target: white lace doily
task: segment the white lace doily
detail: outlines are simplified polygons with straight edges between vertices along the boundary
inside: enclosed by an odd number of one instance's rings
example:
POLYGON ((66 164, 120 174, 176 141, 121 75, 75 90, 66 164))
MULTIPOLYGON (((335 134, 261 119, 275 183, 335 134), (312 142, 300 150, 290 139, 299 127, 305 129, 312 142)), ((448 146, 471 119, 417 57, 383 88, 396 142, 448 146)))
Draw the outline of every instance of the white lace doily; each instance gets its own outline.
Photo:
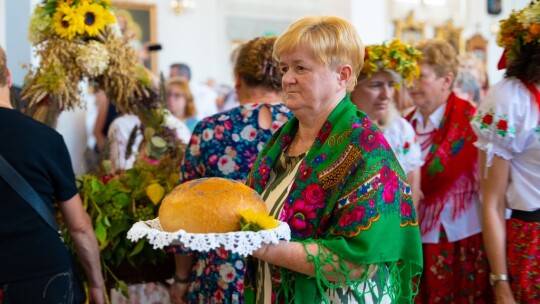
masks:
POLYGON ((149 243, 153 245, 154 249, 160 249, 170 245, 182 245, 192 250, 206 252, 223 246, 225 249, 244 256, 251 255, 252 252, 260 248, 262 244, 276 244, 281 240, 290 241, 290 229, 287 223, 280 221, 277 228, 255 232, 251 231, 243 231, 223 233, 189 233, 183 230, 175 232, 164 232, 157 217, 156 219, 145 221, 140 221, 134 224, 127 234, 127 238, 134 242, 138 241, 143 238, 147 239, 149 243))

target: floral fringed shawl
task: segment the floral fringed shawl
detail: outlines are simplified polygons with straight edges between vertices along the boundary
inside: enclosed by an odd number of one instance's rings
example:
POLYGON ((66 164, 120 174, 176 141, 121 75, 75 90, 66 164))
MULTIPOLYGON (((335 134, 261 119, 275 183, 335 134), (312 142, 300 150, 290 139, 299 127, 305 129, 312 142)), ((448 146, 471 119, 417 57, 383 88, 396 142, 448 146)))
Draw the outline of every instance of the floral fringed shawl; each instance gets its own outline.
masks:
MULTIPOLYGON (((424 197, 419 205, 419 216, 422 235, 440 227, 440 214, 452 197, 455 204, 452 215, 452 219, 456 219, 466 210, 473 207, 473 195, 478 191, 477 156, 477 149, 473 144, 477 139, 470 125, 470 121, 476 109, 470 102, 459 98, 452 92, 448 99, 442 121, 435 133, 434 139, 421 170, 421 187, 424 197)), ((407 118, 410 122, 413 112, 407 118)))
MULTIPOLYGON (((364 113, 357 111, 347 95, 329 116, 318 134, 317 138, 300 165, 286 199, 281 214, 275 215, 279 220, 287 222, 291 229, 291 240, 305 245, 315 242, 320 246, 318 255, 308 255, 308 260, 315 265, 316 275, 311 277, 272 265, 273 297, 275 303, 328 303, 327 294, 348 290, 360 304, 364 298, 373 296, 390 298, 393 303, 412 303, 417 290, 417 283, 422 270, 421 238, 408 184, 404 173, 382 134, 364 113), (345 261, 357 264, 364 270, 364 275, 358 279, 352 278, 345 261), (331 282, 324 276, 330 274, 341 278, 340 282, 331 282), (323 267, 333 265, 334 272, 323 274, 323 267)), ((273 166, 293 138, 298 128, 298 121, 294 116, 280 131, 276 132, 257 159, 246 183, 260 194, 265 189, 273 166)))

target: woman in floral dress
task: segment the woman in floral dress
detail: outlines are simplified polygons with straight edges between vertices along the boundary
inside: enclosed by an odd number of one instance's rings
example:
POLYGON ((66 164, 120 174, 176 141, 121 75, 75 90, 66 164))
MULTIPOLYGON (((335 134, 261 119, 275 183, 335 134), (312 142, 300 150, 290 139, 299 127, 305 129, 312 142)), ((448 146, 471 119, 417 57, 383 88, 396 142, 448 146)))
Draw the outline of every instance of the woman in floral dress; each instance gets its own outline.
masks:
POLYGON ((421 53, 410 45, 402 43, 398 40, 393 40, 389 44, 373 45, 367 46, 364 64, 356 86, 351 95, 351 101, 362 111, 380 128, 406 174, 413 193, 413 200, 417 208, 420 197, 420 169, 423 163, 421 155, 421 149, 416 139, 416 135, 410 123, 400 116, 394 103, 395 87, 404 86, 405 91, 411 84, 413 80, 419 76, 420 72, 417 61, 421 57, 421 53))
POLYGON ((540 303, 540 134, 540 1, 513 13, 510 17, 502 21, 497 43, 508 51, 504 54, 509 58, 505 78, 490 89, 481 104, 471 124, 479 139, 475 144, 479 150, 479 157, 482 197, 484 240, 491 268, 490 280, 498 303, 540 303), (505 212, 506 208, 512 209, 511 219, 506 220, 505 212))
MULTIPOLYGON (((236 92, 241 105, 226 112, 205 118, 196 125, 182 164, 180 183, 203 177, 221 177, 244 181, 252 167, 258 155, 268 140, 292 115, 281 100, 281 75, 272 56, 275 37, 255 38, 241 47, 234 69, 236 92)), ((173 303, 237 303, 243 303, 244 276, 246 264, 245 258, 222 249, 211 252, 185 255, 180 252, 176 255, 176 282, 172 285, 170 292, 173 303)))
POLYGON ((425 41, 417 46, 424 56, 419 62, 421 74, 410 92, 417 107, 407 118, 414 128, 421 146, 424 163, 421 169, 421 189, 423 197, 419 204, 419 218, 423 244, 424 272, 421 279, 420 291, 415 303, 492 303, 488 279, 489 268, 483 245, 478 192, 477 151, 473 144, 476 139, 469 122, 476 109, 471 103, 457 97, 451 90, 459 65, 455 49, 446 41, 438 39, 425 41))

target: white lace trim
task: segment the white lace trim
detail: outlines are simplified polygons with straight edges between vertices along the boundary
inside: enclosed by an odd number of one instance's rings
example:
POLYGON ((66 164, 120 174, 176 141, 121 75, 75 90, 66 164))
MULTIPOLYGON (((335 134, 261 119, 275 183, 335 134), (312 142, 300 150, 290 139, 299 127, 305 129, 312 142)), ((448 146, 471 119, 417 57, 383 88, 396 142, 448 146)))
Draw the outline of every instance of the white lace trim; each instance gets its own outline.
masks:
POLYGON ((189 233, 183 230, 175 232, 164 232, 157 217, 156 219, 145 221, 140 221, 134 224, 127 234, 127 238, 134 242, 138 241, 143 238, 147 238, 148 242, 152 245, 154 249, 160 249, 170 245, 182 245, 192 250, 206 252, 223 246, 227 250, 245 256, 251 255, 256 250, 260 248, 262 244, 276 244, 281 240, 290 241, 290 229, 287 223, 283 222, 279 222, 279 226, 273 229, 256 232, 250 231, 243 231, 224 233, 189 233))

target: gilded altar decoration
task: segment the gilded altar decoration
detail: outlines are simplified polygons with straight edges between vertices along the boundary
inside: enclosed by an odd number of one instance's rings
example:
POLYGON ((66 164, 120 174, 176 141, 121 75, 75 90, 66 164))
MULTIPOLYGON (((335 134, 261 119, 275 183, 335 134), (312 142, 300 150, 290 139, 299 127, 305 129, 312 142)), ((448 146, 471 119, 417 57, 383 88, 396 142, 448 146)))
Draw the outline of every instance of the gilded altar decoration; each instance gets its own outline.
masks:
POLYGON ((395 37, 396 37, 405 43, 411 44, 413 45, 421 40, 425 39, 425 32, 424 30, 425 26, 425 22, 420 22, 416 20, 414 15, 414 11, 410 11, 404 20, 394 20, 395 26, 395 37))
POLYGON ((144 68, 138 64, 136 53, 119 34, 115 26, 116 20, 109 0, 46 0, 36 6, 31 17, 28 34, 28 38, 34 47, 40 62, 38 66, 29 67, 21 97, 29 102, 30 114, 38 120, 52 125, 60 111, 83 105, 79 84, 85 79, 95 84, 98 89, 103 89, 109 98, 122 112, 134 113, 134 100, 142 98, 147 92, 150 82, 144 68))
POLYGON ((465 51, 465 43, 462 37, 463 28, 455 25, 452 19, 449 19, 447 22, 440 26, 435 28, 435 37, 443 39, 448 41, 455 49, 459 54, 463 54, 465 51))

